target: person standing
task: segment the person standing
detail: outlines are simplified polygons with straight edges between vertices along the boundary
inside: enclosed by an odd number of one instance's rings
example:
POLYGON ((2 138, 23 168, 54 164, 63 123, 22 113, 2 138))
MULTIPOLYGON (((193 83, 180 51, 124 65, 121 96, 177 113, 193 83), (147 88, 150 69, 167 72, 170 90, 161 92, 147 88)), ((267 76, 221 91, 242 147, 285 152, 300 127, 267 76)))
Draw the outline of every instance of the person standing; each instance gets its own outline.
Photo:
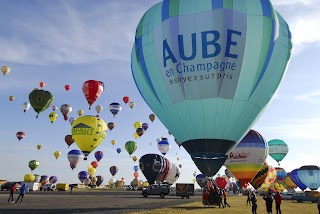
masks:
POLYGON ((266 194, 263 198, 266 202, 266 206, 267 212, 268 214, 272 214, 272 206, 274 198, 273 197, 270 191, 267 196, 266 194))
POLYGON ((206 188, 203 192, 203 203, 206 208, 206 206, 210 207, 209 198, 209 193, 207 189, 206 188))
POLYGON ((320 196, 318 199, 317 205, 318 209, 318 213, 320 214, 320 196))
POLYGON ((282 197, 279 191, 277 191, 275 197, 276 208, 276 212, 277 214, 281 214, 281 205, 282 197))
POLYGON ((247 193, 247 198, 246 205, 247 207, 249 203, 250 207, 251 205, 250 197, 251 193, 249 190, 247 193))
POLYGON ((26 192, 27 188, 26 189, 26 185, 24 182, 20 189, 20 193, 16 201, 15 202, 16 204, 19 200, 21 196, 21 200, 20 203, 22 203, 22 200, 26 192))
POLYGON ((255 193, 253 191, 250 196, 250 198, 252 205, 252 214, 257 214, 257 198, 255 193))
POLYGON ((10 190, 10 195, 8 199, 8 203, 14 203, 13 197, 14 193, 15 192, 17 187, 17 183, 14 183, 10 190))
POLYGON ((222 190, 223 192, 224 204, 224 208, 225 206, 226 208, 227 204, 230 209, 230 205, 227 203, 227 195, 226 190, 222 190))

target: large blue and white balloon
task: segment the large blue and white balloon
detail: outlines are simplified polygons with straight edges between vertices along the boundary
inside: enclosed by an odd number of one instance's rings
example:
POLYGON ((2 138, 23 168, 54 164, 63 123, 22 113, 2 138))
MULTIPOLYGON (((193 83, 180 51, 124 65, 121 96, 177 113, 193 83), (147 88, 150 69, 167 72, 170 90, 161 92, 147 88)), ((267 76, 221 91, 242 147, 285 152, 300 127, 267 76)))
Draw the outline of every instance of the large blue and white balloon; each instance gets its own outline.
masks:
POLYGON ((170 150, 171 146, 167 139, 168 138, 162 138, 162 139, 158 144, 158 148, 160 152, 164 155, 166 155, 166 153, 170 150))
POLYGON ((136 84, 141 94, 151 109, 182 146, 186 149, 197 166, 204 175, 209 176, 215 175, 226 159, 226 153, 236 146, 258 119, 278 88, 287 67, 291 54, 292 47, 290 30, 286 22, 274 8, 269 0, 248 0, 244 1, 234 0, 199 1, 193 0, 188 1, 164 0, 149 9, 141 19, 136 30, 135 41, 131 55, 131 61, 132 73, 136 84))
POLYGON ((121 105, 118 103, 112 103, 109 105, 109 109, 110 111, 114 116, 115 117, 122 109, 121 105))
POLYGON ((304 185, 305 184, 309 189, 313 190, 317 190, 320 186, 320 168, 319 166, 309 165, 308 166, 304 166, 300 167, 298 171, 297 170, 298 177, 304 185))

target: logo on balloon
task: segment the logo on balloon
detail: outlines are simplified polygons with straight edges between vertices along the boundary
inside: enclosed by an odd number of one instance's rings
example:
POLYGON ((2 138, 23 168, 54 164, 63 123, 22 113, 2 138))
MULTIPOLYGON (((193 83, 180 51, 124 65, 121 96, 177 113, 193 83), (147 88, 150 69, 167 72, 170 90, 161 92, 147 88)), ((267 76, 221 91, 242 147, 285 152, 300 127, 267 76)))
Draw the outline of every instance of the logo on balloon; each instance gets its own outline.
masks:
POLYGON ((244 159, 248 157, 248 154, 244 152, 238 153, 240 152, 234 152, 236 153, 230 152, 230 154, 228 158, 229 159, 244 159))
POLYGON ((76 134, 87 135, 92 135, 94 130, 93 128, 85 124, 81 123, 75 126, 74 127, 72 130, 72 135, 78 135, 76 134))

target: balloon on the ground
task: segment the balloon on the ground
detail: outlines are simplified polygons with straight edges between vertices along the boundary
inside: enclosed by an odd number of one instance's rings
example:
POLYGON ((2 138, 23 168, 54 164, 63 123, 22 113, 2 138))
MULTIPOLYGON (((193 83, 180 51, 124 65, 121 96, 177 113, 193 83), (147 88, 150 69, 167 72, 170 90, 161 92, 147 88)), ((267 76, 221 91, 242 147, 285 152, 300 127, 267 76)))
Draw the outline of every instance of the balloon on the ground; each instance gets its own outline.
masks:
POLYGON ((47 109, 53 102, 54 100, 54 96, 48 91, 42 90, 42 89, 40 90, 33 90, 29 95, 29 101, 35 112, 37 112, 37 114, 36 118, 38 118, 39 114, 43 111, 47 109))
POLYGON ((279 167, 275 167, 276 173, 276 182, 279 184, 281 184, 284 180, 287 174, 285 170, 283 168, 279 167))
POLYGON ((25 137, 26 135, 24 132, 20 131, 16 133, 16 137, 17 137, 19 141, 25 137))
POLYGON ((48 181, 49 183, 49 176, 45 175, 42 175, 40 179, 40 182, 42 186, 46 184, 48 181))
POLYGON ((265 140, 262 135, 258 132, 254 130, 250 130, 246 135, 240 142, 231 152, 227 153, 227 159, 224 164, 231 173, 238 179, 242 186, 244 186, 252 180, 258 172, 262 166, 266 159, 268 154, 268 147, 265 140))
POLYGON ((55 151, 54 153, 54 157, 57 159, 61 156, 61 152, 59 151, 55 151))
POLYGON ((225 188, 227 184, 228 183, 226 179, 222 177, 217 177, 215 180, 218 187, 222 189, 226 189, 225 188))
POLYGON ((169 143, 167 138, 161 138, 163 139, 159 142, 158 143, 158 148, 160 152, 164 155, 166 155, 166 153, 170 150, 171 146, 170 143, 169 143))
POLYGON ((99 175, 95 177, 97 178, 97 180, 96 184, 98 187, 102 184, 104 179, 103 176, 99 175))
POLYGON ((83 183, 86 178, 88 178, 89 175, 87 171, 81 171, 78 173, 78 177, 81 183, 83 183))
POLYGON ((69 149, 70 145, 72 145, 74 142, 74 138, 73 140, 72 135, 66 135, 65 137, 65 141, 68 146, 69 149))
POLYGON ((82 89, 86 99, 89 105, 89 109, 91 109, 92 104, 100 97, 104 90, 104 85, 101 81, 93 80, 88 80, 83 84, 82 89))
POLYGON ((291 34, 288 25, 278 12, 274 10, 270 1, 256 1, 254 8, 251 1, 241 1, 241 8, 247 8, 240 11, 239 1, 230 0, 228 4, 217 1, 178 1, 163 1, 150 8, 141 19, 136 30, 135 41, 131 55, 131 66, 134 79, 140 93, 151 109, 166 127, 184 147, 202 173, 208 176, 215 175, 223 164, 226 158, 225 154, 237 144, 255 123, 277 90, 286 70, 292 49, 291 34))
POLYGON ((51 124, 56 121, 56 120, 58 116, 59 115, 55 112, 51 112, 49 115, 49 119, 51 123, 51 124))
POLYGON ((24 181, 27 182, 33 182, 35 180, 35 176, 32 174, 26 174, 24 177, 24 181))
POLYGON ((51 184, 55 184, 58 180, 59 179, 55 176, 51 176, 49 179, 49 183, 51 184))
POLYGON ((166 178, 171 170, 172 166, 172 164, 169 159, 165 158, 163 159, 165 159, 162 171, 156 179, 156 181, 163 182, 166 178))
POLYGON ((37 174, 34 174, 34 178, 35 176, 34 182, 40 182, 41 176, 37 174))
POLYGON ((320 168, 319 166, 311 165, 306 165, 308 166, 303 166, 299 168, 298 172, 297 172, 299 180, 304 184, 310 189, 313 190, 317 190, 320 186, 320 168))
POLYGON ((269 170, 268 168, 268 174, 266 178, 261 186, 262 189, 266 192, 267 192, 270 186, 275 182, 276 178, 276 171, 274 167, 270 165, 268 166, 269 170))
POLYGON ((31 172, 32 171, 38 167, 39 166, 39 162, 36 160, 33 160, 29 161, 29 165, 28 163, 30 170, 31 168, 31 172))
POLYGON ((279 162, 287 155, 288 151, 289 151, 288 146, 283 140, 277 139, 273 139, 275 140, 271 140, 268 142, 269 150, 269 154, 272 158, 278 162, 278 165, 280 165, 279 162))
POLYGON ((201 174, 197 174, 199 175, 196 175, 196 180, 198 184, 201 188, 204 188, 206 184, 206 180, 207 180, 205 175, 201 174))
POLYGON ((300 169, 295 169, 290 172, 290 177, 291 179, 297 186, 298 187, 303 191, 308 188, 307 187, 307 186, 301 182, 301 181, 298 176, 298 170, 300 169))
POLYGON ((281 183, 275 182, 277 183, 272 184, 274 185, 273 188, 278 191, 281 192, 282 192, 286 189, 284 185, 281 183))
POLYGON ((30 107, 32 105, 28 102, 25 102, 22 104, 22 108, 25 113, 30 107))
POLYGON ((294 191, 295 188, 297 188, 297 186, 292 180, 290 176, 291 173, 287 173, 286 177, 284 178, 283 183, 282 183, 285 188, 289 191, 294 191))
POLYGON ((90 165, 87 170, 90 177, 91 176, 92 177, 96 172, 96 168, 95 168, 91 165, 90 165))
POLYGON ((147 180, 149 184, 154 184, 154 183, 163 170, 165 162, 165 160, 163 156, 156 154, 144 154, 139 160, 139 167, 142 172, 147 180))
POLYGON ((177 166, 175 163, 171 163, 171 167, 168 173, 166 179, 165 177, 164 182, 168 183, 170 185, 174 184, 176 182, 180 175, 181 170, 180 168, 182 167, 177 166))
POLYGON ((263 183, 267 177, 268 176, 269 168, 269 167, 267 163, 268 162, 264 162, 264 163, 258 172, 255 176, 250 183, 255 189, 258 189, 263 183))
POLYGON ((87 186, 91 183, 91 178, 89 177, 87 178, 83 181, 83 183, 86 187, 87 186))
POLYGON ((97 161, 99 162, 103 157, 104 153, 101 151, 96 151, 94 155, 97 161))
POLYGON ((74 121, 71 128, 72 136, 72 137, 82 152, 85 156, 84 160, 87 160, 87 156, 96 148, 102 143, 106 136, 106 133, 107 127, 104 121, 100 118, 98 118, 94 116, 81 116, 74 121))

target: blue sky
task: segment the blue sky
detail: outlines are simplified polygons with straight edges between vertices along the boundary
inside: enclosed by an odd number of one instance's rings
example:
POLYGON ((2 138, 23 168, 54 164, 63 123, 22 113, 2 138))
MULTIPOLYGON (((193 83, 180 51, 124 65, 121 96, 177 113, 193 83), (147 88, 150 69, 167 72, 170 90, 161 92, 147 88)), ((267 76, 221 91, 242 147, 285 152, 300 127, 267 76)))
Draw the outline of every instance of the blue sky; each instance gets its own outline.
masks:
MULTIPOLYGON (((55 98, 54 104, 59 108, 64 102, 74 107, 69 116, 76 117, 78 109, 83 109, 85 114, 97 115, 93 107, 89 112, 87 103, 82 91, 82 85, 86 80, 95 79, 105 82, 105 91, 93 106, 100 104, 105 108, 99 116, 107 122, 113 122, 117 125, 112 131, 108 131, 107 138, 97 149, 104 152, 105 156, 100 162, 96 175, 102 175, 105 179, 104 185, 112 177, 109 171, 110 166, 116 165, 120 168, 114 178, 118 179, 125 178, 127 183, 133 179, 133 166, 139 164, 133 162, 124 148, 125 141, 133 140, 134 129, 133 124, 137 121, 149 123, 149 128, 143 136, 136 140, 139 149, 133 154, 139 157, 147 153, 158 153, 156 139, 162 136, 167 137, 172 146, 166 157, 178 164, 182 164, 181 175, 178 182, 192 182, 194 170, 200 173, 185 150, 175 145, 173 136, 168 136, 168 131, 158 119, 151 123, 148 117, 152 112, 140 95, 135 85, 131 74, 130 63, 131 50, 134 40, 135 29, 144 12, 159 0, 137 0, 87 1, 83 0, 71 1, 8 1, 1 1, 3 10, 0 15, 1 24, 0 33, 0 45, 2 53, 0 57, 0 65, 9 65, 12 71, 6 76, 0 76, 0 163, 0 179, 21 180, 26 173, 31 173, 27 163, 35 158, 41 164, 33 173, 43 175, 56 175, 60 182, 78 182, 78 172, 86 169, 94 158, 93 152, 87 161, 81 161, 73 172, 70 168, 66 153, 71 149, 78 149, 75 144, 68 149, 63 137, 70 132, 71 127, 68 121, 64 121, 58 109, 59 118, 52 126, 47 115, 52 111, 50 107, 36 119, 36 114, 31 107, 24 115, 21 103, 28 101, 28 95, 42 81, 46 83, 45 89, 51 91, 55 98), (112 101, 121 103, 123 110, 114 118, 107 108, 112 101), (123 103, 122 96, 129 96, 137 105, 132 109, 123 103), (25 131, 26 137, 19 142, 15 135, 19 131, 25 131), (53 155, 54 150, 60 150, 63 154, 57 161, 53 155), (67 93, 64 87, 67 83, 72 87, 67 93), (118 155, 116 151, 119 146, 123 151, 118 155), (8 101, 11 95, 16 98, 13 102, 8 101), (115 147, 110 144, 113 139, 117 141, 115 147), (42 144, 42 149, 38 151, 35 146, 42 144)), ((261 133, 267 141, 277 138, 282 139, 289 145, 289 152, 281 164, 288 172, 303 165, 311 164, 319 165, 320 119, 320 97, 318 65, 320 46, 320 0, 278 0, 273 2, 276 10, 280 12, 289 24, 293 37, 294 51, 286 74, 275 97, 253 128, 261 133)), ((267 162, 275 166, 276 162, 268 156, 267 162)), ((139 179, 146 180, 139 170, 139 179)))

